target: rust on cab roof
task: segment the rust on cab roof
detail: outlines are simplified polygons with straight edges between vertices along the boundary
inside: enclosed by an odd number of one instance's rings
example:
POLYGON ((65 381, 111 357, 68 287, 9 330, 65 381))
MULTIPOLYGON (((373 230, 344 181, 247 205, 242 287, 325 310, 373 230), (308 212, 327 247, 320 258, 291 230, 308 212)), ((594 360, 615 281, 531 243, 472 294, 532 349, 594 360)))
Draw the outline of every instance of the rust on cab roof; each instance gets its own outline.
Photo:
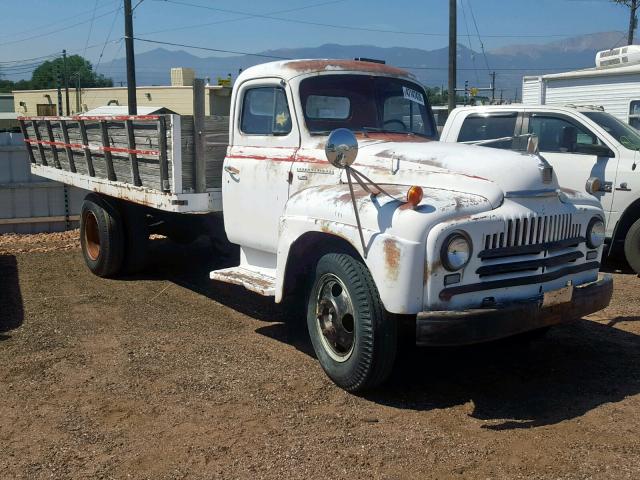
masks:
POLYGON ((359 71, 395 75, 410 76, 409 72, 399 68, 380 63, 354 60, 332 60, 320 59, 318 60, 294 60, 285 63, 285 67, 301 72, 306 72, 336 70, 359 71))

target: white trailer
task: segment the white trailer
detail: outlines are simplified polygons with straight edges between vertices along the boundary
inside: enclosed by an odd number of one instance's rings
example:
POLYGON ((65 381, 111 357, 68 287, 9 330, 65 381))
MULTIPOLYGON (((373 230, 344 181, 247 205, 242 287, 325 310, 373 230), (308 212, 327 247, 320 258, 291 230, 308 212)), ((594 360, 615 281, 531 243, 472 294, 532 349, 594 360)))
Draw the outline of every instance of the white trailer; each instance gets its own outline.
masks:
POLYGON ((579 106, 590 105, 603 107, 605 111, 640 130, 640 46, 633 45, 600 52, 596 55, 596 66, 592 68, 539 76, 523 76, 522 95, 522 104, 529 105, 567 106, 572 105, 579 106))

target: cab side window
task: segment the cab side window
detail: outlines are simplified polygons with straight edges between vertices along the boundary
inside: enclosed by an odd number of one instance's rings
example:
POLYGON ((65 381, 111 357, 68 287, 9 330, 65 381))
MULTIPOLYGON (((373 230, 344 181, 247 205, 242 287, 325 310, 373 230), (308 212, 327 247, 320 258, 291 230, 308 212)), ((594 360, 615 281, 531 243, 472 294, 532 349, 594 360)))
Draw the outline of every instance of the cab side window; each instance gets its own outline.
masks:
POLYGON ((539 151, 544 152, 567 153, 588 153, 588 147, 595 145, 602 145, 598 137, 588 130, 569 120, 561 117, 546 115, 533 114, 529 120, 529 129, 528 133, 535 134, 539 139, 539 151))
MULTIPOLYGON (((514 137, 517 118, 517 112, 507 112, 509 113, 491 114, 486 115, 480 114, 471 114, 464 119, 463 124, 458 137, 458 142, 467 142, 498 139, 506 137, 514 137)), ((503 140, 484 144, 485 146, 493 148, 510 149, 515 148, 518 142, 511 138, 507 140, 503 140)))
POLYGON ((290 114, 287 102, 285 91, 279 87, 259 87, 246 90, 243 98, 240 128, 243 133, 255 135, 286 135, 291 132, 292 127, 290 114))

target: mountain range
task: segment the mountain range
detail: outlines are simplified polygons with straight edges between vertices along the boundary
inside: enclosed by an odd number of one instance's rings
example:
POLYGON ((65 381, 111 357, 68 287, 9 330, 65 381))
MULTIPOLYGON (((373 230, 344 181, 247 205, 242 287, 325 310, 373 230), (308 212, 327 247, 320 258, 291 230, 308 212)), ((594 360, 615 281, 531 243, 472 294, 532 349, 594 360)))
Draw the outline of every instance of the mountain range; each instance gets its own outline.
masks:
MULTIPOLYGON (((384 60, 389 64, 402 67, 409 67, 419 80, 428 86, 447 86, 448 47, 430 50, 415 48, 394 47, 386 48, 369 45, 350 45, 327 44, 316 47, 306 48, 289 48, 258 52, 265 57, 249 55, 199 57, 183 50, 155 49, 135 55, 137 85, 170 85, 170 67, 189 67, 195 69, 197 76, 210 79, 215 84, 218 77, 226 78, 229 73, 235 77, 240 69, 271 60, 265 56, 291 58, 332 58, 345 59, 364 57, 384 60)), ((463 87, 467 80, 470 87, 488 87, 490 83, 490 72, 496 71, 496 96, 503 94, 505 98, 511 99, 518 95, 523 75, 530 75, 566 71, 594 66, 596 52, 624 44, 626 37, 619 32, 601 32, 538 44, 516 44, 485 52, 477 52, 460 43, 457 48, 458 64, 458 87, 463 87)), ((115 85, 126 82, 125 58, 118 58, 99 67, 98 71, 113 79, 115 85)))

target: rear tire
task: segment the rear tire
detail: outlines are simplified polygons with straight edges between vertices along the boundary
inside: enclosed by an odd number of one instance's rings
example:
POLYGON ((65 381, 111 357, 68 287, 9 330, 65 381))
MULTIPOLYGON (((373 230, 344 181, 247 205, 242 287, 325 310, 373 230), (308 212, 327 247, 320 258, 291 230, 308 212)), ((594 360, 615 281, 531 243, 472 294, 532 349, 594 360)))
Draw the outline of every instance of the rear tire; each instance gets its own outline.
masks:
POLYGON ((111 277, 116 275, 121 269, 123 261, 124 247, 124 239, 123 226, 119 213, 113 204, 96 194, 92 193, 85 197, 81 211, 80 233, 82 253, 88 268, 96 275, 100 277, 111 277))
POLYGON ((378 386, 387 379, 392 370, 396 354, 397 342, 397 330, 395 322, 386 316, 377 289, 369 271, 362 262, 347 254, 325 254, 318 262, 308 300, 307 315, 307 325, 312 344, 320 364, 329 377, 340 387, 351 392, 361 391, 378 386))
POLYGON ((629 229, 625 238, 624 247, 625 258, 630 266, 636 273, 640 273, 640 219, 634 222, 629 229))

